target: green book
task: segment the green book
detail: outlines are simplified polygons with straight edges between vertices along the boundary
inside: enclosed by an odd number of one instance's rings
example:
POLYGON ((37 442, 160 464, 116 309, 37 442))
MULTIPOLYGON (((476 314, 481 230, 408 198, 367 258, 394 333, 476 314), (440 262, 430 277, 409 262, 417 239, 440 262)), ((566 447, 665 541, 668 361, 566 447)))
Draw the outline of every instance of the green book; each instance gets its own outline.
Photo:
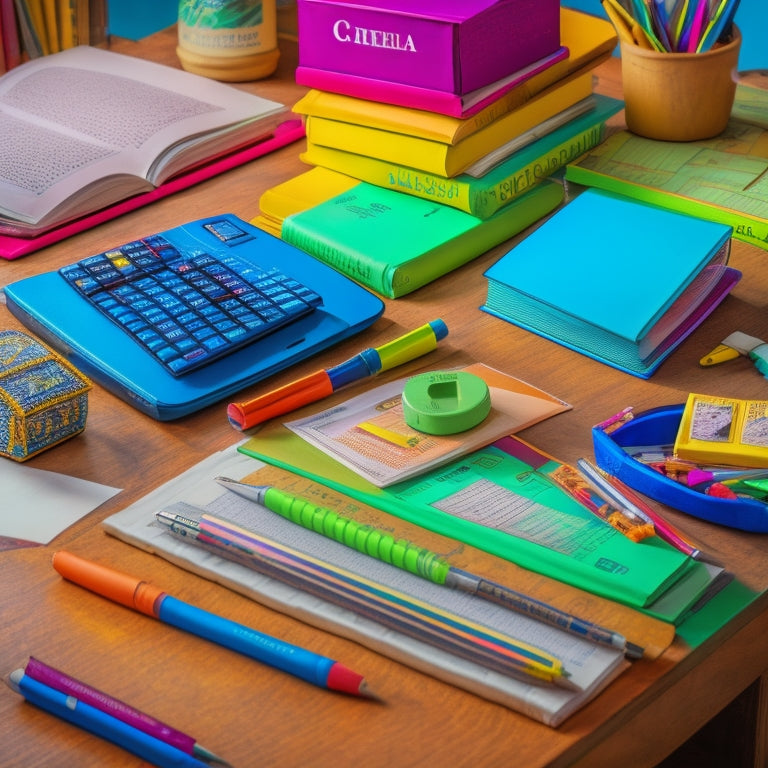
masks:
POLYGON ((389 298, 396 298, 407 294, 466 263, 522 231, 558 206, 563 198, 563 186, 549 181, 535 187, 486 220, 445 205, 362 182, 357 183, 348 190, 306 210, 287 216, 282 222, 281 237, 365 286, 389 298))
POLYGON ((623 107, 623 102, 606 96, 595 95, 595 108, 544 135, 539 130, 538 138, 499 162, 482 175, 468 172, 449 178, 396 163, 308 142, 301 159, 308 164, 327 168, 380 187, 401 192, 457 208, 483 219, 488 218, 533 187, 597 145, 604 139, 606 121, 623 107))
POLYGON ((483 550, 528 569, 673 622, 683 617, 711 584, 704 565, 689 558, 655 536, 636 544, 603 522, 554 484, 546 475, 556 467, 558 462, 511 436, 411 480, 380 489, 280 425, 253 437, 239 448, 248 455, 302 475, 415 524, 483 550), (663 605, 663 612, 654 610, 654 604, 673 587, 688 584, 688 588, 663 605))

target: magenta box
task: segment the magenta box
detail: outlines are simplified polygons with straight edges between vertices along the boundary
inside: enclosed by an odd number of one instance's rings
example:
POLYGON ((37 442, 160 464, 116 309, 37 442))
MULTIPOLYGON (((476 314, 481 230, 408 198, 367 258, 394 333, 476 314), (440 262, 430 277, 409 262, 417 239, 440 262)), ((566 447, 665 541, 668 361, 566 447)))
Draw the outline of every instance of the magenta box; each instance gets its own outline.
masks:
POLYGON ((364 0, 298 0, 299 66, 394 82, 462 95, 495 82, 555 52, 560 47, 560 3, 553 0, 364 0))

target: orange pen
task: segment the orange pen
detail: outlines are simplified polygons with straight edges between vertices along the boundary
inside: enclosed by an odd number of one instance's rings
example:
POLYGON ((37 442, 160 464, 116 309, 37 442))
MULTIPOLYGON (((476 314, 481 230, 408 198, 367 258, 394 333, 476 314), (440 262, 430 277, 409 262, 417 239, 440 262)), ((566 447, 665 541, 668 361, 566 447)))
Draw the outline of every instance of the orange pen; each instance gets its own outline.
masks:
POLYGON ((66 551, 59 551, 53 555, 53 566, 64 578, 104 597, 158 619, 164 622, 296 676, 318 686, 362 697, 373 698, 362 675, 331 659, 241 625, 177 599, 145 581, 84 559, 66 551))

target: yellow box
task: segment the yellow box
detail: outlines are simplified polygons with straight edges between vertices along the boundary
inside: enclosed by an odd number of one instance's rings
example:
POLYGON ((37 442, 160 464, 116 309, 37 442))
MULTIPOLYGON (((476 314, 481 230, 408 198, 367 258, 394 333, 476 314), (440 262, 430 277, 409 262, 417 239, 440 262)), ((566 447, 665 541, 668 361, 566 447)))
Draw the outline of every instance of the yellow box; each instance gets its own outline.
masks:
POLYGON ((674 447, 675 456, 704 464, 718 464, 757 468, 768 467, 768 400, 745 400, 734 398, 710 396, 690 393, 686 402, 674 447))

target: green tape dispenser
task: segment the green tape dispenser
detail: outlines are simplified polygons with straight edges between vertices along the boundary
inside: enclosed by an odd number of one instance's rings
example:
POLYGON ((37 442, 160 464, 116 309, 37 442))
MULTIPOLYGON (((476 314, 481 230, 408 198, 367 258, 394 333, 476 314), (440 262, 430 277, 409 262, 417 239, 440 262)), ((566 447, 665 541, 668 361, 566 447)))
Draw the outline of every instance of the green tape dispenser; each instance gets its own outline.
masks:
POLYGON ((465 431, 481 423, 490 412, 491 406, 490 392, 487 383, 481 378, 465 371, 435 371, 418 375, 408 380, 403 390, 402 405, 405 421, 411 427, 421 432, 436 435, 447 435, 465 431))

